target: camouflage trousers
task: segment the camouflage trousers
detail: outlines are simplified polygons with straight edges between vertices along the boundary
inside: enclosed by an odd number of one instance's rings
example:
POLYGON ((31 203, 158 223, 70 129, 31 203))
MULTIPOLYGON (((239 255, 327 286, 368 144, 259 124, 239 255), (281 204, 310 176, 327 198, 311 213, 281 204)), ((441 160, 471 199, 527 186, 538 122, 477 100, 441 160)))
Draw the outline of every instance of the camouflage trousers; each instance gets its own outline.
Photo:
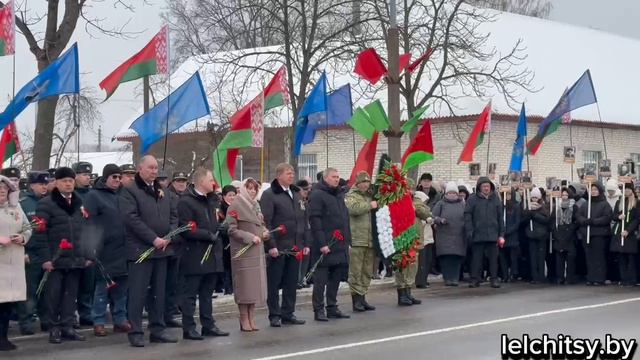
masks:
POLYGON ((348 281, 350 288, 352 294, 365 295, 368 291, 372 276, 373 263, 375 258, 376 253, 374 249, 369 247, 356 246, 351 248, 350 256, 348 281))
POLYGON ((415 280, 418 268, 418 264, 419 263, 415 262, 406 268, 401 270, 397 270, 394 272, 395 276, 395 284, 398 289, 411 288, 415 284, 415 280))

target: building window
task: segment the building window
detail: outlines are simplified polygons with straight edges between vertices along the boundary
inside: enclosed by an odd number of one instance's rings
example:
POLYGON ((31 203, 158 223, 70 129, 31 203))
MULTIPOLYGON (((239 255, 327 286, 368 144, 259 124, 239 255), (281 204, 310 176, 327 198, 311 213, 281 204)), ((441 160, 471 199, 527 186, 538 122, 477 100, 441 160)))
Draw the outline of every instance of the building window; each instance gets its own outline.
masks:
POLYGON ((308 176, 313 181, 315 181, 318 170, 317 162, 316 158, 316 154, 301 154, 298 158, 298 178, 302 179, 308 176))
POLYGON ((640 153, 631 153, 630 156, 631 159, 634 163, 639 164, 640 164, 640 153))
POLYGON ((601 152, 597 151, 592 151, 584 150, 583 153, 583 162, 584 166, 585 174, 589 175, 590 174, 597 174, 599 161, 600 161, 602 157, 601 152))

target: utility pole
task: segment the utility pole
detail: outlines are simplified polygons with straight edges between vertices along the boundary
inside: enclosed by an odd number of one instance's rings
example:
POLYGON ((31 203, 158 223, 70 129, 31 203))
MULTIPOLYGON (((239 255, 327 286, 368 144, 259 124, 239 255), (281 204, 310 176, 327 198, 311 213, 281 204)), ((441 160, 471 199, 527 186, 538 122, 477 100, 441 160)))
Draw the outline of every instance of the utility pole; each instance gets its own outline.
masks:
POLYGON ((399 34, 397 22, 397 7, 396 0, 391 0, 389 4, 390 24, 387 34, 388 64, 388 85, 388 115, 390 119, 391 126, 390 130, 385 132, 388 139, 388 152, 393 162, 399 162, 401 158, 401 138, 402 134, 400 131, 400 99, 399 56, 399 34))
POLYGON ((97 147, 97 151, 100 152, 102 151, 102 131, 101 126, 100 124, 98 131, 98 138, 97 147))

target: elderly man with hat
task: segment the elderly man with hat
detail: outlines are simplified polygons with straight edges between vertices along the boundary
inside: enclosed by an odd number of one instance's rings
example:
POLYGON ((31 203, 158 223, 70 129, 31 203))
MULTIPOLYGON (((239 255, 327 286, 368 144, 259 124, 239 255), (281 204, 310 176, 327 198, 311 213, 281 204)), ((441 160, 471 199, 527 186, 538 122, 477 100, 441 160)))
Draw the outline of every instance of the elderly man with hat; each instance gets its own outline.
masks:
POLYGON ((363 171, 357 174, 355 184, 346 196, 345 201, 349 214, 352 243, 349 262, 349 272, 348 281, 352 296, 353 310, 359 312, 376 309, 367 303, 365 297, 369 287, 372 276, 373 264, 376 253, 373 244, 372 221, 372 211, 378 208, 377 202, 373 199, 373 195, 371 189, 371 178, 367 172, 363 171))
MULTIPOLYGON (((89 267, 82 272, 77 302, 78 306, 79 324, 82 326, 93 326, 93 322, 91 313, 93 305, 93 298, 95 286, 95 281, 96 275, 94 267, 89 267)), ((75 185, 78 196, 83 200, 91 190, 91 176, 93 171, 93 167, 91 163, 82 161, 73 164, 72 168, 76 175, 75 185)))
MULTIPOLYGON (((17 310, 19 317, 20 334, 25 335, 33 335, 36 312, 40 320, 41 327, 43 331, 48 330, 48 325, 46 309, 44 301, 38 301, 36 291, 44 273, 42 269, 42 265, 43 261, 37 257, 37 253, 34 250, 34 242, 29 242, 25 247, 25 264, 27 291, 27 300, 18 304, 17 310)), ((36 171, 28 173, 28 189, 22 192, 20 198, 20 204, 30 222, 35 215, 37 205, 39 201, 47 195, 47 186, 49 182, 49 176, 48 172, 42 171, 36 171)))
POLYGON ((33 239, 38 257, 43 263, 41 268, 49 273, 45 288, 45 300, 48 306, 51 329, 49 338, 49 342, 59 344, 64 340, 85 340, 84 336, 76 332, 73 328, 79 282, 84 268, 91 265, 91 261, 87 260, 84 255, 83 246, 86 247, 86 243, 81 237, 81 230, 85 220, 82 209, 82 200, 74 189, 76 173, 68 167, 60 167, 55 173, 56 187, 50 195, 39 201, 36 210, 36 216, 44 220, 47 225, 46 231, 35 233, 33 239))
POLYGON ((122 174, 122 176, 121 183, 122 187, 127 187, 134 183, 135 179, 136 169, 134 165, 132 164, 124 164, 120 166, 120 170, 122 174))
POLYGON ((167 189, 169 185, 170 182, 167 173, 166 174, 165 170, 160 170, 158 173, 157 179, 162 189, 167 189))
POLYGON ((187 189, 189 175, 185 172, 179 171, 181 172, 173 172, 172 180, 169 186, 169 191, 179 196, 185 193, 187 189))

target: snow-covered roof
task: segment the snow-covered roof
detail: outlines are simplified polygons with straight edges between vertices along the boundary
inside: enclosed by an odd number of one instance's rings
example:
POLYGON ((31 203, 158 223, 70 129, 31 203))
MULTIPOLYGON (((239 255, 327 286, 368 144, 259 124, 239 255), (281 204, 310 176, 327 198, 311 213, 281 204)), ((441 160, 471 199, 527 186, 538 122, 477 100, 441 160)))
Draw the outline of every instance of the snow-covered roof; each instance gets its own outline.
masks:
MULTIPOLYGON (((640 41, 592 29, 541 19, 506 13, 497 12, 496 21, 482 24, 479 30, 490 34, 486 46, 496 48, 498 54, 507 54, 520 37, 523 41, 528 56, 523 65, 535 73, 533 86, 542 90, 535 93, 524 93, 521 101, 526 102, 527 114, 546 116, 556 103, 564 90, 579 78, 586 69, 590 69, 599 103, 603 121, 627 124, 640 124, 640 108, 633 106, 637 97, 636 84, 640 83, 640 72, 633 71, 640 56, 640 41)), ((213 120, 217 122, 231 114, 260 91, 269 80, 272 75, 240 67, 231 68, 228 64, 215 63, 215 59, 235 58, 241 51, 189 58, 172 74, 171 83, 174 89, 199 70, 208 94, 213 120), (247 86, 241 87, 247 77, 251 79, 247 86)), ((369 87, 349 70, 354 66, 342 64, 343 72, 327 67, 326 72, 332 90, 347 83, 358 89, 353 95, 354 106, 365 106, 373 99, 379 99, 386 105, 387 93, 382 82, 375 87, 369 87)), ((458 115, 480 113, 488 100, 470 96, 463 96, 469 89, 449 88, 447 93, 462 96, 455 100, 458 115)), ((274 73, 283 61, 272 54, 249 55, 243 59, 245 64, 267 63, 274 73)), ((492 97, 494 112, 517 113, 496 90, 492 97)), ((598 120, 598 111, 594 104, 572 112, 572 117, 588 120, 598 120)), ((129 126, 142 113, 141 109, 123 124, 116 137, 123 138, 137 135, 129 126)), ((430 109, 427 116, 445 116, 451 113, 444 107, 430 109)), ((421 87, 426 90, 431 86, 429 79, 423 77, 421 87)), ((286 122, 289 116, 286 111, 275 114, 286 122)), ((187 130, 193 127, 192 123, 184 126, 180 131, 187 130)), ((440 61, 436 56, 432 61, 440 61)), ((415 58, 420 54, 413 54, 415 58)))
MULTIPOLYGON (((133 152, 129 151, 119 151, 115 152, 80 152, 80 161, 85 161, 91 163, 93 166, 93 172, 101 175, 105 165, 112 163, 120 165, 133 163, 133 152)), ((77 162, 78 159, 77 152, 67 152, 62 155, 60 166, 67 166, 71 167, 73 163, 77 162)), ((50 166, 55 166, 53 158, 50 166)))

